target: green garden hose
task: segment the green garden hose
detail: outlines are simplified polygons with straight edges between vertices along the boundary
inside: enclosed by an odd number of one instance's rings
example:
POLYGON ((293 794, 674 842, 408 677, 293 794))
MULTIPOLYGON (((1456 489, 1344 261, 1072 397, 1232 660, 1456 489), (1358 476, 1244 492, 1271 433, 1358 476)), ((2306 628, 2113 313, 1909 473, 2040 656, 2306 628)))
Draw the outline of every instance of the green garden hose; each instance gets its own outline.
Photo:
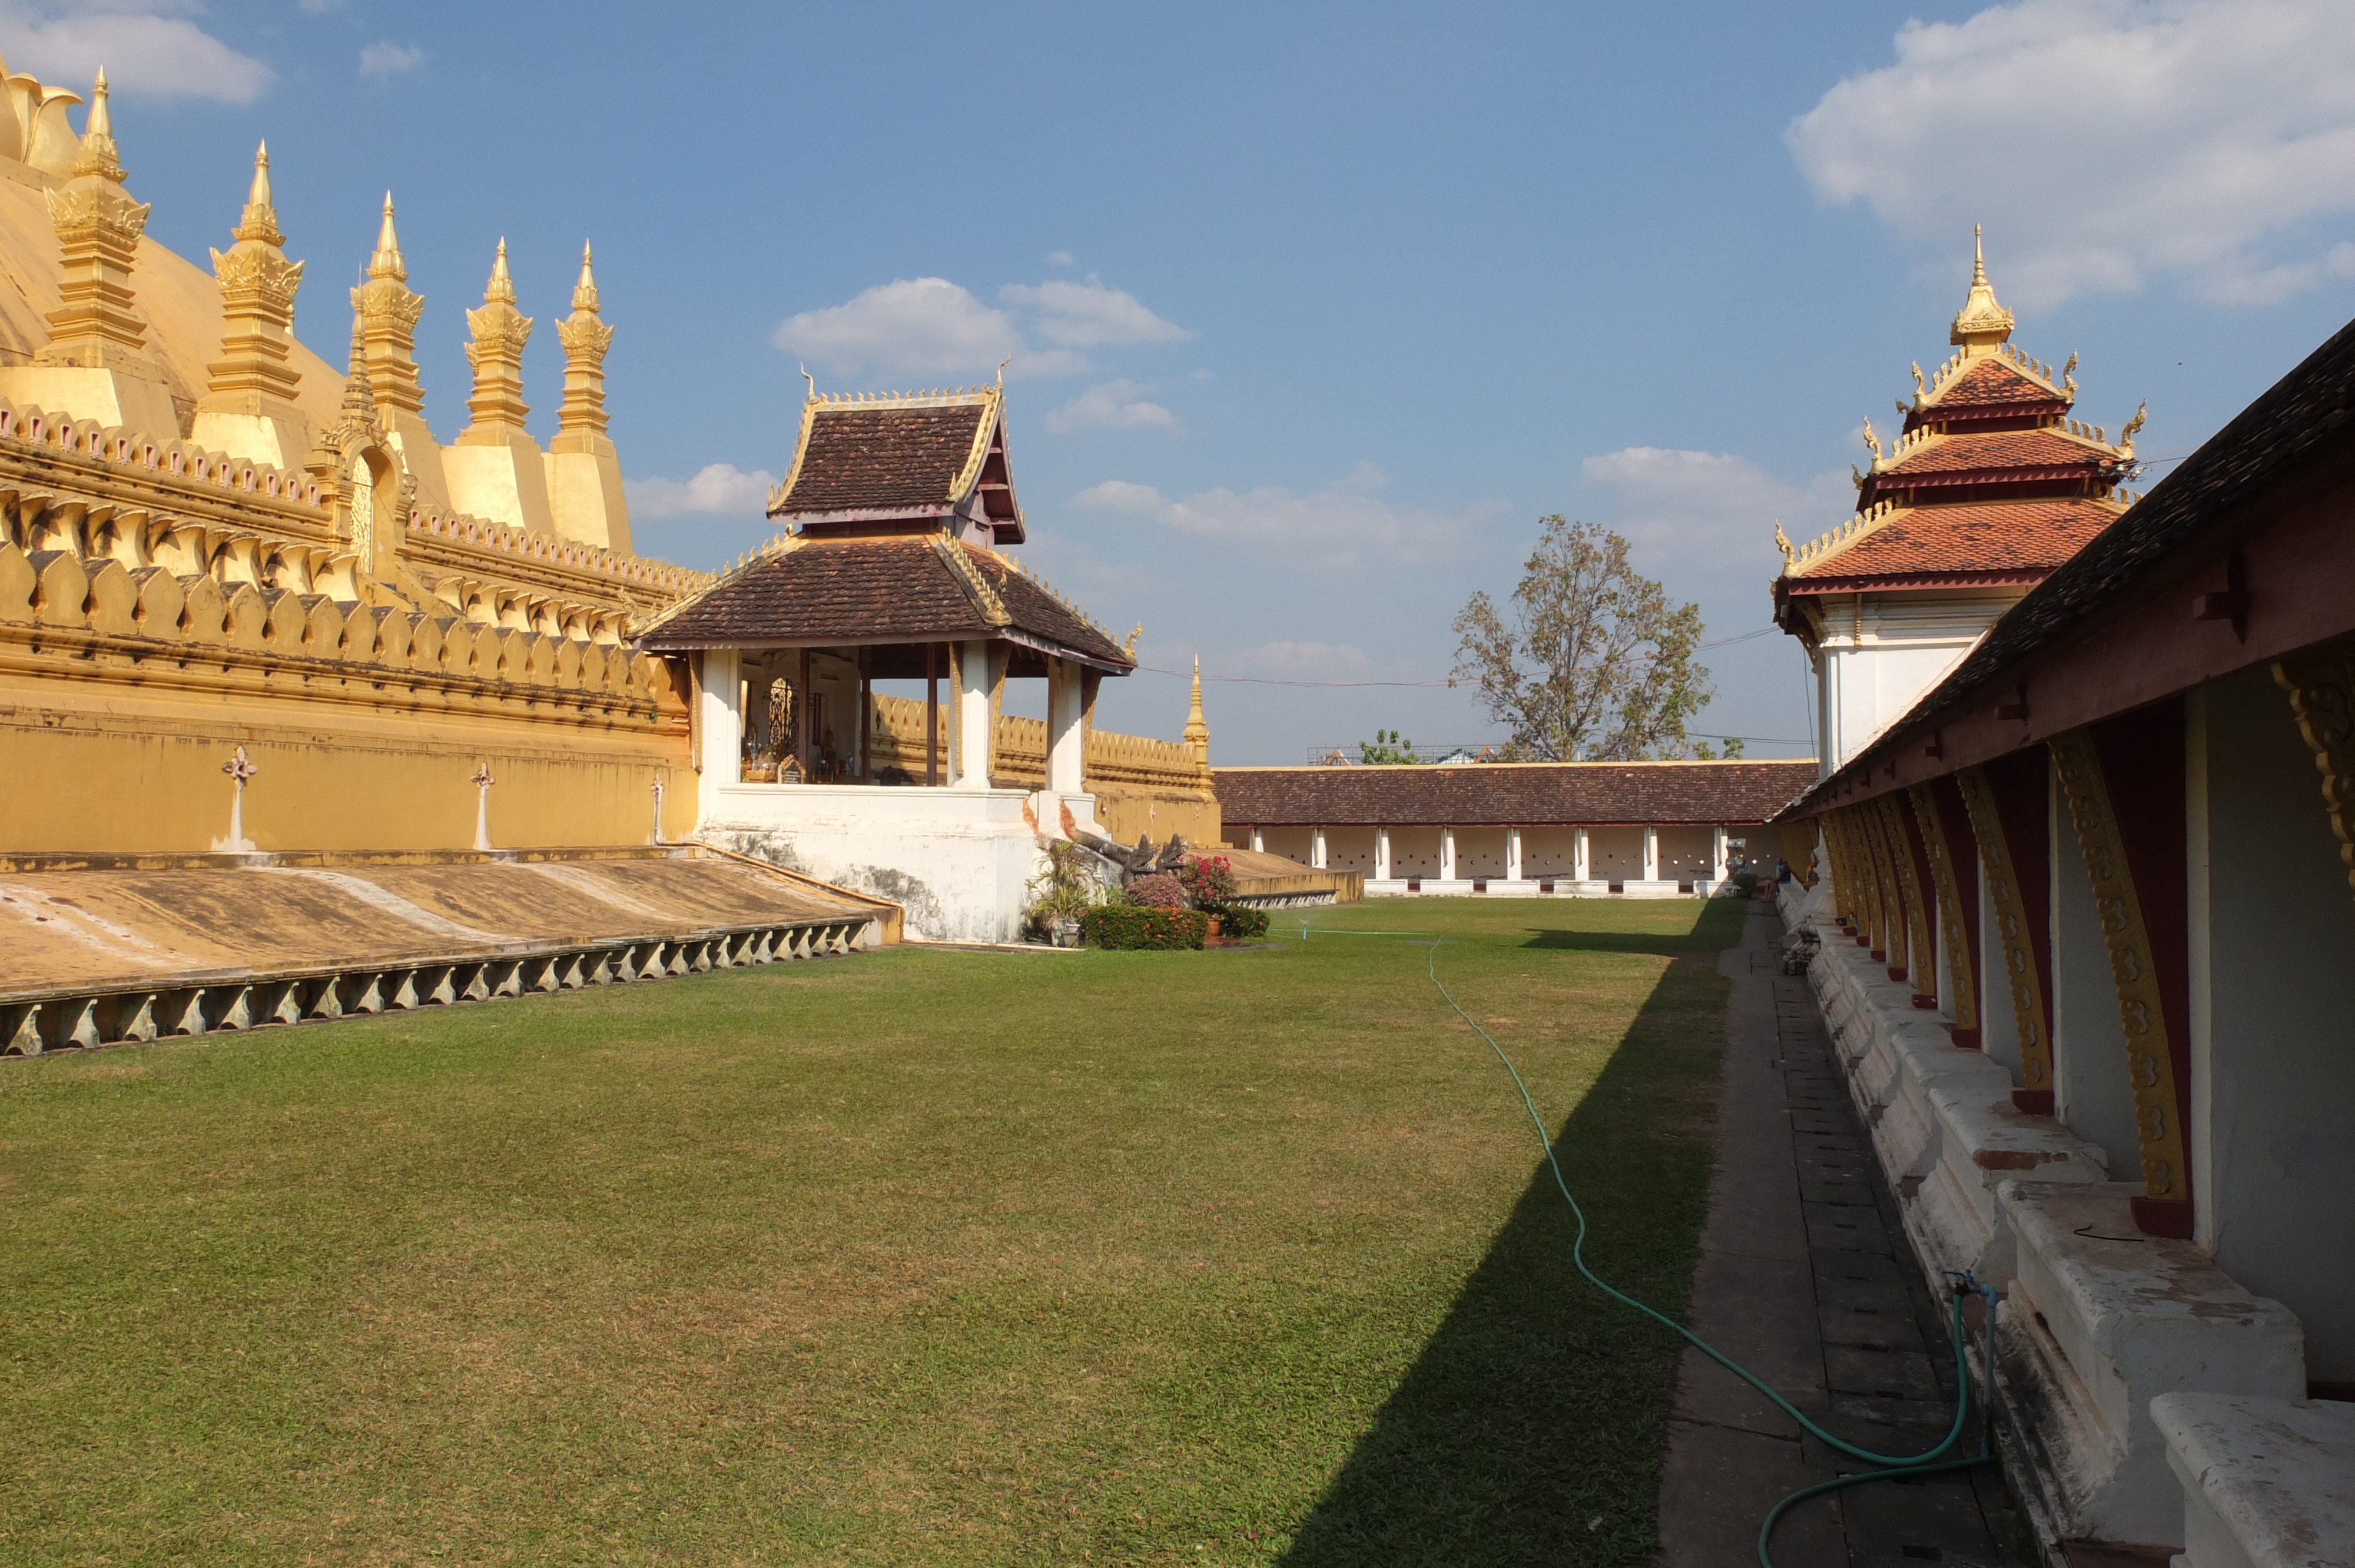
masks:
MULTIPOLYGON (((1969 1469, 1994 1460, 1984 1430, 1978 1456, 1935 1463, 1959 1439, 1967 1420, 1969 1375, 1965 1348, 1963 1305, 1965 1296, 1977 1292, 1986 1298, 1990 1336, 1994 1308, 1993 1290, 1966 1275, 1958 1276, 1953 1295, 1950 1335, 1954 1343, 1957 1394, 1954 1420, 1945 1437, 1933 1448, 1913 1457, 1882 1455, 1839 1438, 1818 1425, 1768 1383, 1678 1321, 1611 1285, 1593 1272, 1582 1255, 1588 1231, 1587 1218, 1561 1171, 1551 1138, 1525 1081, 1507 1052, 1455 999, 1436 975, 1435 959, 1440 939, 1428 940, 1426 976, 1451 1008, 1487 1044, 1511 1076, 1535 1129, 1552 1178, 1577 1222, 1571 1257, 1582 1277, 1604 1294, 1666 1326, 1766 1397, 1807 1433, 1838 1452, 1876 1467, 1812 1486, 1784 1498, 1764 1519, 1756 1542, 1761 1568, 1774 1568, 1769 1549, 1772 1533, 1788 1509, 1806 1499, 1865 1482, 1969 1469)), ((1427 935, 1326 928, 1321 934, 1407 937, 1427 935)))

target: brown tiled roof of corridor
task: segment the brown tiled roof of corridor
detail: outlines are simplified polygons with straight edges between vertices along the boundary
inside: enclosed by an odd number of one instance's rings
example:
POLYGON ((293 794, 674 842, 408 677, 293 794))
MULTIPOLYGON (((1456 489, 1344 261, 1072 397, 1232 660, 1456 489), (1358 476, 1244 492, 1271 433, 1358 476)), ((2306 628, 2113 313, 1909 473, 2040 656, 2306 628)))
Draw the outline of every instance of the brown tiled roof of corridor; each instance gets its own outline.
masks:
POLYGON ((1784 579, 1789 592, 1854 591, 1858 587, 1923 577, 1985 577, 2032 582, 2073 555, 2121 514, 2123 505, 2083 497, 1937 505, 1902 510, 1849 546, 1817 559, 1784 579))
POLYGON ((813 412, 806 446, 790 488, 769 514, 788 519, 864 510, 896 510, 936 505, 944 512, 960 498, 951 492, 966 471, 986 408, 976 402, 941 407, 822 406, 813 412))
POLYGON ((1604 824, 1749 824, 1764 822, 1815 782, 1818 767, 1812 760, 1642 763, 1504 764, 1213 768, 1222 820, 1234 825, 1604 824))

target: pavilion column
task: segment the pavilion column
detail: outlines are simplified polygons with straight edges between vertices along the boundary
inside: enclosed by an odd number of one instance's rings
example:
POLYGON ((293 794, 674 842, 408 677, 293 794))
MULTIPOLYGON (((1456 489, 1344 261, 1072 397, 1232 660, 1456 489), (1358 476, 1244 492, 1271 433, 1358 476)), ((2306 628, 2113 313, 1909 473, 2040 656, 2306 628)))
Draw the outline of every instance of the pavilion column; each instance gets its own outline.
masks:
POLYGON ((1712 859, 1710 880, 1713 885, 1723 883, 1730 874, 1728 860, 1729 854, 1729 834, 1724 827, 1719 826, 1712 829, 1712 859))
POLYGON ((1312 828, 1311 863, 1312 869, 1327 869, 1328 862, 1326 831, 1322 824, 1312 828))
POLYGON ((1456 861, 1455 829, 1451 826, 1443 826, 1439 875, 1439 880, 1452 880, 1455 879, 1456 861))
POLYGON ((1377 832, 1374 875, 1376 879, 1388 880, 1391 875, 1391 831, 1386 827, 1378 827, 1377 832))
POLYGON ((1523 857, 1521 830, 1517 827, 1507 827, 1505 880, 1517 882, 1522 880, 1523 871, 1522 863, 1523 857))
POLYGON ((990 644, 976 641, 958 644, 956 694, 957 709, 955 727, 956 754, 953 787, 979 790, 989 786, 991 713, 990 644))
POLYGON ((1049 660, 1049 715, 1050 731, 1047 783, 1048 789, 1063 794, 1083 793, 1084 714, 1080 665, 1062 659, 1049 660))
POLYGON ((1590 837, 1589 828, 1582 826, 1573 828, 1573 856, 1572 879, 1582 882, 1592 880, 1590 837))
POLYGON ((716 815, 717 792, 721 786, 741 783, 742 715, 741 709, 741 667, 739 652, 734 649, 706 649, 698 655, 701 662, 699 698, 694 719, 701 767, 699 797, 700 815, 707 818, 716 815))
POLYGON ((1250 848, 1254 853, 1264 853, 1264 841, 1263 829, 1256 825, 1252 828, 1250 837, 1250 848))
POLYGON ((1642 863, 1643 881, 1658 881, 1658 841, 1657 826, 1646 825, 1643 831, 1643 845, 1642 863))

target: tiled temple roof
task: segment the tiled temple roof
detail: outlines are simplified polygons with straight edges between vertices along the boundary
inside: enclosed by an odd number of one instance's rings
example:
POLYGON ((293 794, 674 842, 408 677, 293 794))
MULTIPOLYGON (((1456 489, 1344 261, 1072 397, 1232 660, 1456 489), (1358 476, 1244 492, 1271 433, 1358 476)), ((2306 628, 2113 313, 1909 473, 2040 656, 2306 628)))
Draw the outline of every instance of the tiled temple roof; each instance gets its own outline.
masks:
POLYGON ((651 627, 639 644, 653 652, 704 647, 905 643, 999 639, 1020 641, 1124 674, 1134 660, 1099 627, 994 551, 933 534, 887 537, 785 539, 741 564, 651 627))
POLYGON ((1906 578, 1972 579, 2012 583, 2034 582, 2078 551, 2121 514, 2120 503, 2076 497, 1891 508, 1859 532, 1852 546, 1811 558, 1784 579, 1792 593, 1849 591, 1864 583, 1893 584, 1906 578))
POLYGON ((1246 826, 1296 825, 1741 825, 1764 822, 1816 781, 1817 763, 1805 760, 1641 763, 1569 763, 1213 768, 1222 821, 1246 826))
POLYGON ((1959 375, 1924 397, 1923 408, 1951 412, 1994 408, 2035 409, 2051 404, 2065 409, 2072 402, 2068 395, 2052 387, 2004 357, 1986 357, 1970 363, 1959 375))
POLYGON ((961 512, 992 524, 998 543, 1019 543, 1024 530, 1004 457, 1001 389, 990 387, 967 391, 811 397, 806 402, 795 458, 786 478, 771 494, 767 514, 791 525, 806 526, 942 518, 961 512))

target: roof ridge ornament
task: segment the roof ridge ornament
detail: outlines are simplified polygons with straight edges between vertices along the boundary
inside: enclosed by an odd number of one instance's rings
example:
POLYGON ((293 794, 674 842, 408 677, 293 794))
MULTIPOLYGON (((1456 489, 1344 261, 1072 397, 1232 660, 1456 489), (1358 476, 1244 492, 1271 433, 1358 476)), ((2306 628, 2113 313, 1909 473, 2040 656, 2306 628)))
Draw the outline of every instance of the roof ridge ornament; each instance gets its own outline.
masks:
POLYGON ((1993 352, 2007 343, 2016 323, 2013 315, 2000 305, 1987 280, 1984 260, 1983 232, 1981 226, 1974 225, 1974 277, 1963 308, 1955 318, 1950 330, 1950 342, 1963 349, 1965 357, 1978 357, 1993 352))
POLYGON ((102 65, 98 69, 80 149, 70 166, 75 176, 93 175, 122 185, 127 176, 119 161, 119 150, 112 133, 109 83, 102 65))
POLYGON ((2124 428, 2117 444, 2121 454, 2130 458, 2133 454, 2135 437, 2146 423, 2147 416, 2147 403, 2146 398, 2138 407, 2137 411, 2124 428))

